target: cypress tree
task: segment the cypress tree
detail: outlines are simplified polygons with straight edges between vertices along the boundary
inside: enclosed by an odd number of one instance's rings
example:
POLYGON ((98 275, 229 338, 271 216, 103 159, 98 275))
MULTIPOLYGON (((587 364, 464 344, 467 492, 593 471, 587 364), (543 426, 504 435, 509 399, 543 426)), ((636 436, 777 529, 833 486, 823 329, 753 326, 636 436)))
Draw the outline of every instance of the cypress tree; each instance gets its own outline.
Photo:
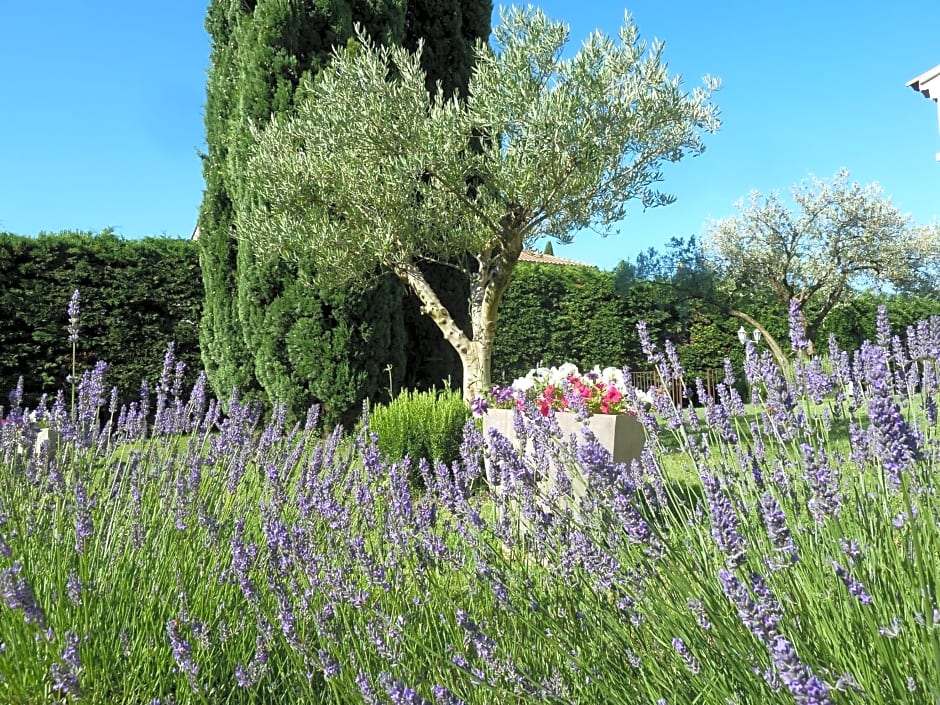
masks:
POLYGON ((253 0, 212 0, 206 24, 214 41, 207 93, 206 123, 209 152, 205 160, 206 192, 200 218, 200 237, 206 296, 202 333, 203 356, 215 391, 224 397, 233 385, 247 390, 262 389, 269 399, 285 401, 295 417, 312 403, 321 402, 327 422, 350 421, 362 399, 388 386, 399 387, 406 371, 402 286, 391 277, 377 273, 375 287, 366 291, 325 291, 317 286, 315 272, 304 262, 258 261, 248 245, 233 235, 234 212, 253 195, 241 188, 243 168, 253 143, 252 127, 262 127, 273 115, 289 113, 305 78, 315 75, 330 58, 333 46, 345 44, 353 34, 353 22, 361 23, 374 40, 416 47, 420 38, 425 38, 425 64, 431 85, 439 79, 447 91, 466 92, 473 41, 487 36, 492 5, 489 0, 253 0), (385 371, 391 366, 391 384, 385 371))
POLYGON ((239 97, 235 79, 237 52, 234 35, 239 19, 247 12, 239 2, 219 0, 210 3, 205 24, 211 40, 210 68, 208 75, 205 114, 207 153, 202 155, 205 186, 198 222, 200 260, 205 296, 200 329, 200 345, 202 361, 214 391, 223 399, 236 386, 246 394, 256 393, 259 388, 252 371, 251 358, 241 332, 234 294, 237 288, 236 273, 237 246, 231 235, 234 216, 232 201, 232 185, 227 166, 229 151, 228 134, 233 111, 239 97))

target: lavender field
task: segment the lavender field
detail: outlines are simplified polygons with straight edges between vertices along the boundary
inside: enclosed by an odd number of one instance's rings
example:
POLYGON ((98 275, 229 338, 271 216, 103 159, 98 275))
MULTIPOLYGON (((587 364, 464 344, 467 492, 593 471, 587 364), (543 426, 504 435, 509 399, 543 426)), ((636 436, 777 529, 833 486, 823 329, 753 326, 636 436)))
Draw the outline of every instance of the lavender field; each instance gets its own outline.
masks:
MULTIPOLYGON (((76 375, 77 389, 27 410, 16 390, 0 417, 0 698, 1 703, 529 703, 867 703, 932 703, 940 694, 940 611, 937 599, 940 507, 935 476, 940 318, 923 323, 894 338, 882 314, 877 340, 849 353, 832 344, 822 356, 809 357, 798 325, 791 330, 795 363, 784 371, 749 341, 744 372, 751 399, 739 396, 732 371, 701 410, 677 409, 665 393, 639 411, 650 438, 641 463, 617 466, 591 437, 565 439, 534 407, 517 417, 517 431, 531 439, 533 451, 523 458, 501 437, 483 438, 472 422, 466 428, 460 461, 452 466, 384 462, 367 426, 324 433, 313 409, 304 424, 287 428, 282 410, 265 411, 233 394, 223 405, 207 398, 204 377, 186 393, 171 348, 153 392, 126 409, 113 404, 104 363, 76 375), (576 516, 549 508, 558 497, 538 497, 534 479, 551 466, 571 471, 577 464, 589 479, 591 500, 576 516), (483 482, 485 456, 507 492, 489 493, 483 482), (33 450, 44 428, 58 432, 58 442, 33 450)), ((683 373, 672 350, 645 344, 666 383, 683 373)))

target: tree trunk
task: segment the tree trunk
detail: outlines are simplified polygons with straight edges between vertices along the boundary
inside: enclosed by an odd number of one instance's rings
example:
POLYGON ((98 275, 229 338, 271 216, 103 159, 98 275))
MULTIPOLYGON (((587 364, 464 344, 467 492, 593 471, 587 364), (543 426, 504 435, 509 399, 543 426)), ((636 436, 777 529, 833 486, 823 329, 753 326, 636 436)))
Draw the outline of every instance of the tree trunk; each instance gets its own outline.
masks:
POLYGON ((478 270, 470 274, 470 311, 472 339, 459 327, 426 280, 418 267, 412 262, 397 264, 392 270, 422 301, 422 313, 430 316, 459 356, 463 369, 463 398, 469 403, 472 399, 488 390, 492 384, 491 367, 495 338, 498 308, 522 250, 523 232, 507 232, 495 248, 477 256, 478 270))
POLYGON ((472 398, 489 387, 490 381, 490 364, 492 353, 492 340, 487 341, 483 338, 477 337, 480 323, 478 312, 471 307, 471 319, 475 339, 470 339, 458 325, 425 278, 421 271, 414 263, 410 262, 396 265, 392 271, 412 290, 422 303, 422 313, 430 317, 459 356, 463 369, 463 396, 468 403, 472 398))
POLYGON ((485 392, 492 385, 491 366, 493 347, 492 341, 474 341, 470 342, 469 350, 465 354, 458 351, 463 366, 463 384, 462 391, 464 399, 468 402, 485 392))

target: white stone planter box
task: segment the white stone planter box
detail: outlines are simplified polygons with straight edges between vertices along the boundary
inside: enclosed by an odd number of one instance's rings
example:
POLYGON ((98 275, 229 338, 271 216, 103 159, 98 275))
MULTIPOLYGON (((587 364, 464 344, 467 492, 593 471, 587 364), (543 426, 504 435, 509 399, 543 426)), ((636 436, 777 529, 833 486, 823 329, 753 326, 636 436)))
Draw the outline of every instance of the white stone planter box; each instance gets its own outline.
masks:
POLYGON ((17 454, 26 460, 32 457, 38 459, 43 458, 43 467, 48 468, 49 461, 55 457, 60 449, 60 435, 57 430, 46 428, 41 428, 38 431, 32 449, 22 444, 16 450, 17 454))
POLYGON ((47 428, 42 428, 38 432, 34 448, 34 452, 38 458, 45 446, 46 457, 47 461, 52 459, 58 450, 59 442, 59 431, 47 428))

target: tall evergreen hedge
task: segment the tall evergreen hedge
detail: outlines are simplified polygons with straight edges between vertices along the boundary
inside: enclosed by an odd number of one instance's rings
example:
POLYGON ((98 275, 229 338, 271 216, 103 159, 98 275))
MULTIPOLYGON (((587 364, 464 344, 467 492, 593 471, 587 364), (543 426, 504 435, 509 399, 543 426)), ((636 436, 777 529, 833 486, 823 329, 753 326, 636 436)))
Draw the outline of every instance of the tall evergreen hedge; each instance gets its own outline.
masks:
POLYGON ((379 272, 370 290, 324 291, 316 283, 316 274, 306 262, 258 261, 248 245, 238 241, 232 227, 239 204, 255 196, 243 190, 241 176, 252 143, 251 126, 262 127, 273 115, 289 113, 306 77, 314 76, 329 59, 333 46, 345 44, 353 35, 353 23, 358 21, 375 40, 415 46, 424 38, 425 65, 431 84, 440 79, 447 89, 465 91, 473 41, 489 34, 490 0, 373 0, 369 2, 336 0, 257 0, 250 2, 212 1, 206 23, 213 43, 207 88, 206 135, 208 150, 204 163, 206 190, 200 216, 200 238, 206 297, 202 341, 206 367, 215 391, 222 394, 235 385, 250 391, 261 390, 271 400, 287 396, 292 413, 298 416, 311 403, 322 402, 328 423, 342 420, 355 413, 362 399, 379 395, 389 384, 386 368, 392 371, 392 386, 400 386, 406 373, 406 357, 416 358, 417 347, 406 353, 403 311, 404 290, 379 272))
POLYGON ((77 359, 80 370, 102 360, 109 363, 108 380, 121 391, 123 402, 136 398, 143 380, 158 377, 167 343, 175 342, 177 357, 186 363, 190 382, 201 368, 198 335, 202 298, 197 247, 188 240, 156 239, 124 240, 107 231, 100 234, 85 232, 68 232, 31 238, 5 233, 0 235, 0 362, 0 404, 6 404, 5 393, 14 387, 22 374, 26 398, 33 404, 40 394, 65 388, 71 369, 71 345, 68 340, 67 305, 75 288, 81 292, 80 336, 77 359))
POLYGON ((519 262, 503 298, 497 328, 492 371, 495 383, 506 383, 534 368, 537 364, 556 365, 566 362, 574 363, 580 368, 589 369, 595 365, 620 367, 626 364, 634 366, 638 357, 635 322, 625 300, 616 294, 611 273, 588 267, 519 262))

